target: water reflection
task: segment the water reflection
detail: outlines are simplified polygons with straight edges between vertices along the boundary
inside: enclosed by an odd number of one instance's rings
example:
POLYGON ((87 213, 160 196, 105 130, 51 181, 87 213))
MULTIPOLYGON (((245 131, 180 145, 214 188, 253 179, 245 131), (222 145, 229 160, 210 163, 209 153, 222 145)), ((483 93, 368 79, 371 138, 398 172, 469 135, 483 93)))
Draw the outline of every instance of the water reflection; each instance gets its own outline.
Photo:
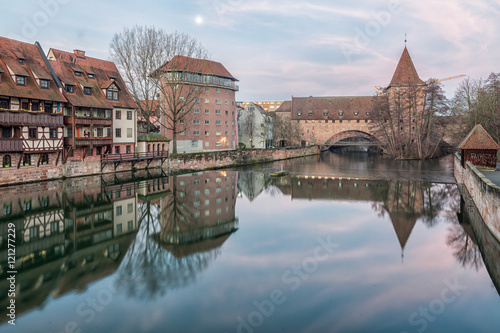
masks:
MULTIPOLYGON (((401 248, 401 256, 404 257, 404 249, 418 220, 429 228, 436 226, 441 217, 449 224, 447 241, 447 245, 453 248, 455 259, 465 268, 469 267, 477 270, 481 267, 483 262, 474 231, 469 223, 471 207, 464 213, 465 205, 457 185, 449 183, 437 183, 402 180, 375 180, 359 178, 328 177, 313 175, 296 174, 278 178, 271 178, 268 173, 252 171, 244 172, 239 172, 238 188, 251 202, 262 193, 268 193, 272 195, 287 195, 292 200, 366 201, 371 202, 372 209, 380 217, 388 215, 401 248)), ((484 225, 478 213, 475 217, 477 226, 484 225)), ((492 276, 492 279, 500 280, 499 276, 492 276)), ((474 204, 469 201, 469 206, 474 204)))
MULTIPOLYGON (((167 303, 173 292, 199 284, 211 267, 219 267, 224 254, 235 257, 235 252, 224 252, 224 246, 237 240, 241 247, 252 248, 253 253, 245 253, 247 262, 260 262, 254 270, 262 270, 267 259, 259 253, 259 246, 273 246, 259 243, 259 236, 241 237, 236 205, 243 195, 254 208, 268 199, 279 203, 281 199, 299 204, 316 202, 339 203, 367 203, 367 212, 374 211, 373 215, 390 219, 395 245, 390 251, 402 256, 410 246, 410 239, 420 239, 414 234, 420 224, 433 231, 445 222, 447 227, 446 243, 463 269, 479 270, 484 262, 496 288, 500 291, 500 247, 470 206, 470 201, 462 200, 456 185, 448 182, 424 182, 398 177, 391 179, 370 178, 365 163, 379 164, 378 160, 345 159, 352 167, 348 176, 340 176, 320 156, 311 166, 310 160, 297 160, 291 175, 273 179, 268 174, 277 167, 232 171, 212 171, 167 177, 155 171, 55 181, 0 189, 0 204, 4 207, 0 219, 2 280, 0 306, 7 306, 7 223, 16 224, 16 257, 18 292, 17 303, 17 318, 29 317, 29 309, 43 309, 72 293, 84 295, 91 285, 110 276, 119 294, 135 305, 155 300, 167 303)), ((258 231, 285 238, 284 230, 266 221, 268 229, 258 231)), ((299 255, 285 247, 272 253, 288 258, 299 255)), ((405 265, 410 267, 423 264, 412 257, 403 260, 405 265)), ((337 269, 336 263, 330 271, 332 280, 319 287, 328 290, 337 269)), ((244 288, 236 282, 243 294, 254 285, 246 283, 244 288)), ((227 269, 233 276, 234 282, 245 278, 227 269)), ((226 272, 212 273, 222 280, 226 272)), ((203 291, 209 294, 215 292, 209 288, 203 291)), ((162 331, 159 326, 153 330, 162 331)))
POLYGON ((200 272, 206 269, 220 254, 220 248, 238 227, 238 220, 235 215, 237 172, 206 172, 170 177, 170 193, 156 199, 143 202, 139 208, 140 232, 133 242, 119 272, 120 280, 135 281, 127 284, 127 294, 135 297, 154 298, 165 294, 170 290, 186 286, 195 281, 200 272))

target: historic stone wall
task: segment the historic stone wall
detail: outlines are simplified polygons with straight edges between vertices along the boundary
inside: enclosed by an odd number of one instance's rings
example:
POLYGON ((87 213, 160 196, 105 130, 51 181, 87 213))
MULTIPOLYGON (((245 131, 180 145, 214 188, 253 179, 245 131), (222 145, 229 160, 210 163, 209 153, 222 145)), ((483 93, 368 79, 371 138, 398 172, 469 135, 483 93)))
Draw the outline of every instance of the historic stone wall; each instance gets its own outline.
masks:
POLYGON ((467 163, 466 168, 462 168, 460 161, 460 157, 457 153, 455 156, 454 171, 455 178, 459 184, 463 184, 466 188, 479 211, 485 223, 496 239, 500 241, 500 187, 495 185, 480 172, 469 162, 467 163))
POLYGON ((217 168, 221 168, 230 166, 268 162, 318 154, 319 154, 319 146, 310 146, 301 148, 285 148, 263 149, 248 149, 232 151, 225 151, 204 153, 188 154, 178 155, 170 158, 169 163, 170 169, 175 171, 182 170, 199 170, 217 168))
MULTIPOLYGON (((11 157, 11 163, 9 167, 3 167, 3 164, 0 164, 0 186, 21 183, 26 183, 36 181, 57 179, 62 177, 61 159, 56 166, 57 153, 48 153, 49 160, 47 164, 41 164, 37 166, 40 154, 30 154, 31 158, 31 165, 24 166, 22 163, 18 170, 17 166, 22 154, 9 154, 11 157)), ((2 163, 4 154, 0 154, 0 163, 2 163)))
POLYGON ((334 124, 330 119, 327 123, 325 120, 301 120, 299 124, 302 130, 303 136, 303 140, 308 144, 324 144, 335 135, 347 131, 360 131, 371 135, 373 131, 371 128, 372 125, 369 119, 367 123, 365 120, 343 120, 341 124, 337 119, 334 124))

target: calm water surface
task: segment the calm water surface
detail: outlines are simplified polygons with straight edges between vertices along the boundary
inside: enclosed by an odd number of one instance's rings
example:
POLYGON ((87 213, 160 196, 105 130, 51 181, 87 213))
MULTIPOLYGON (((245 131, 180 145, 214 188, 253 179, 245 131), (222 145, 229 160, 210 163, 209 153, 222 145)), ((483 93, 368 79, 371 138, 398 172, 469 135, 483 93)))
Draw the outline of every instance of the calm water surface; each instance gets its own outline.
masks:
POLYGON ((452 157, 423 162, 397 162, 370 155, 325 153, 317 156, 244 168, 166 177, 154 172, 68 180, 0 189, 0 218, 2 278, 0 285, 2 315, 0 332, 428 332, 497 332, 500 325, 500 258, 500 246, 479 221, 469 201, 461 198, 452 174, 452 157), (7 240, 9 222, 16 228, 16 326, 9 325, 5 310, 9 303, 7 240), (282 168, 290 172, 285 178, 271 178, 268 174, 282 168))

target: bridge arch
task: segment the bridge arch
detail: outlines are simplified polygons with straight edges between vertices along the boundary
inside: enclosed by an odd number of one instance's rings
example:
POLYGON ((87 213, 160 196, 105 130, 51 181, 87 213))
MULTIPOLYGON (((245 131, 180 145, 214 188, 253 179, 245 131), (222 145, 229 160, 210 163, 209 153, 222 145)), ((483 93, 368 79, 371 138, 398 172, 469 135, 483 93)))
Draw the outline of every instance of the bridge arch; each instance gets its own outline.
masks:
POLYGON ((367 140, 371 142, 376 143, 380 142, 380 140, 374 136, 368 133, 362 131, 354 130, 347 130, 349 131, 344 131, 336 134, 329 138, 325 143, 325 145, 332 146, 336 144, 338 142, 346 139, 357 138, 361 138, 367 140))

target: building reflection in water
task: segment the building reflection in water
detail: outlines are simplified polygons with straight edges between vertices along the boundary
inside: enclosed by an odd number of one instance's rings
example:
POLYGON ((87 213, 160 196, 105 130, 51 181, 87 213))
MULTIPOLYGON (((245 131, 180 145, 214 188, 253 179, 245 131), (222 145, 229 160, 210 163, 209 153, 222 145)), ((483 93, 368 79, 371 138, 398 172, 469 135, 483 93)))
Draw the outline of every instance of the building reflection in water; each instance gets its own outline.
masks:
MULTIPOLYGON (((0 201, 3 211, 0 215, 0 253, 1 273, 0 290, 7 290, 7 247, 8 223, 16 225, 16 248, 17 288, 16 310, 18 316, 49 301, 50 297, 57 298, 70 292, 84 290, 93 282, 115 273, 120 289, 131 297, 153 298, 192 283, 220 255, 223 244, 238 228, 235 206, 238 190, 251 201, 264 193, 271 195, 287 195, 293 200, 367 201, 379 215, 389 215, 402 252, 418 220, 431 229, 444 214, 449 226, 448 245, 453 248, 456 258, 464 267, 478 269, 484 262, 496 287, 500 290, 500 269, 497 259, 500 255, 500 246, 465 200, 460 203, 460 196, 454 184, 435 184, 410 181, 391 181, 360 179, 321 178, 303 175, 272 179, 263 172, 210 171, 170 177, 146 172, 74 179, 3 188, 0 201)), ((7 292, 1 292, 0 306, 7 306, 7 292)))
MULTIPOLYGON (((13 223, 16 228, 16 265, 17 275, 16 310, 18 317, 29 310, 40 306, 51 297, 58 298, 72 291, 84 291, 90 283, 115 273, 122 277, 135 278, 138 283, 129 285, 140 286, 141 281, 154 279, 170 281, 172 287, 186 283, 196 274, 196 269, 206 268, 218 255, 218 249, 237 227, 238 221, 235 214, 237 172, 213 172, 168 178, 160 173, 139 172, 132 174, 122 174, 72 179, 3 188, 0 203, 3 209, 0 219, 0 251, 1 275, 0 290, 8 290, 8 282, 5 278, 8 270, 7 246, 8 224, 13 223), (150 271, 168 273, 162 276, 149 275, 150 271), (197 200, 189 201, 197 195, 197 200)), ((3 291, 0 306, 7 306, 7 293, 3 291)))
POLYGON ((421 222, 429 228, 436 226, 440 216, 449 224, 447 241, 447 245, 453 248, 455 257, 460 264, 465 268, 479 269, 483 263, 483 255, 489 274, 500 294, 500 266, 497 259, 500 255, 500 244, 487 229, 471 200, 465 200, 461 197, 456 184, 440 184, 424 182, 403 180, 377 180, 353 178, 338 178, 301 175, 295 175, 273 179, 264 173, 248 172, 244 175, 241 171, 239 175, 238 187, 250 200, 254 200, 261 192, 267 192, 271 195, 281 194, 290 196, 291 200, 303 199, 308 200, 355 201, 371 202, 372 208, 379 216, 388 215, 401 248, 401 255, 403 260, 405 247, 417 222, 421 222), (247 183, 252 180, 256 181, 252 186, 247 183))
POLYGON ((225 171, 219 172, 212 171, 170 177, 170 192, 163 196, 143 201, 139 205, 139 232, 132 244, 123 262, 119 272, 121 281, 134 281, 125 284, 126 292, 133 297, 153 298, 163 295, 170 290, 185 286, 193 282, 200 273, 210 265, 220 254, 220 248, 233 232, 238 229, 238 220, 235 215, 237 172, 225 171))

